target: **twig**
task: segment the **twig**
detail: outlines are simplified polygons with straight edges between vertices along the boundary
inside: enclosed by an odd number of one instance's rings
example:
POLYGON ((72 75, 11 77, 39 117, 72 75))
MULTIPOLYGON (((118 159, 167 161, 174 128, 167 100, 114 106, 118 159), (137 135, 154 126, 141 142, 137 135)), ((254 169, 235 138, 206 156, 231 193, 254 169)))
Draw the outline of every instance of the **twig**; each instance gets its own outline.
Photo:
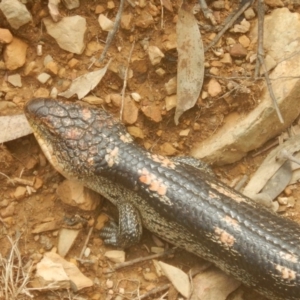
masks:
POLYGON ((110 273, 121 268, 128 267, 140 262, 166 256, 174 253, 174 249, 169 249, 171 250, 165 251, 165 252, 152 255, 146 256, 147 257, 142 257, 125 262, 122 263, 118 263, 114 265, 113 269, 107 271, 106 273, 110 273))
POLYGON ((222 29, 209 44, 204 50, 204 52, 205 52, 215 45, 228 29, 229 28, 233 25, 236 20, 243 14, 246 9, 250 6, 251 2, 247 2, 236 12, 234 16, 225 23, 223 28, 222 29))
POLYGON ((258 0, 258 36, 257 57, 257 61, 256 65, 255 76, 258 75, 259 70, 259 66, 261 65, 263 69, 265 79, 269 93, 273 103, 274 108, 276 112, 280 122, 283 124, 284 122, 283 118, 278 106, 276 96, 275 96, 266 66, 264 58, 263 41, 264 18, 264 4, 263 0, 258 0))
POLYGON ((129 55, 128 60, 127 66, 125 71, 123 85, 121 94, 122 98, 121 103, 120 116, 120 120, 122 120, 124 105, 125 89, 126 91, 127 82, 128 72, 130 63, 133 50, 135 45, 135 40, 132 44, 129 55))
POLYGON ((208 7, 205 0, 199 0, 199 3, 202 10, 203 14, 206 19, 209 19, 214 26, 218 24, 217 23, 212 12, 208 7))
POLYGON ((162 292, 170 288, 171 284, 167 284, 154 288, 148 292, 133 299, 134 300, 139 300, 144 299, 148 297, 156 294, 160 292, 162 292))
POLYGON ((84 252, 89 241, 91 235, 93 231, 94 227, 91 227, 89 230, 88 234, 83 247, 79 257, 80 261, 82 259, 84 252))
POLYGON ((162 1, 163 0, 160 0, 161 10, 161 29, 165 28, 164 27, 164 7, 162 1))
POLYGON ((103 51, 99 59, 99 62, 102 62, 105 57, 108 50, 117 31, 118 30, 124 5, 124 0, 120 0, 120 4, 119 9, 116 16, 114 24, 113 29, 108 33, 105 46, 103 51))
POLYGON ((248 179, 248 176, 247 175, 243 175, 241 179, 239 180, 238 181, 235 186, 234 189, 237 191, 241 191, 242 188, 245 184, 248 179))
POLYGON ((283 149, 278 153, 276 158, 279 159, 287 159, 300 165, 300 159, 299 159, 295 157, 289 152, 285 149, 283 149))

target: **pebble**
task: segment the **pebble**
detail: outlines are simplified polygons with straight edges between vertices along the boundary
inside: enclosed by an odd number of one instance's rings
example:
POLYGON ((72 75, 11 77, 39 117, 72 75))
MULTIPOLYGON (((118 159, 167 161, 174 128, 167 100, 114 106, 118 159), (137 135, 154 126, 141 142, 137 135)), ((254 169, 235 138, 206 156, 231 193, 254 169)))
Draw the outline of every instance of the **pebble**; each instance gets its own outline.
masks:
POLYGON ((210 67, 209 73, 213 75, 218 76, 220 72, 220 70, 216 67, 212 67, 211 69, 210 67))
POLYGON ((23 25, 33 20, 31 15, 24 4, 17 0, 3 0, 0 4, 0 8, 8 21, 12 28, 17 29, 18 29, 23 25))
POLYGON ((45 84, 51 77, 52 76, 47 73, 44 72, 40 74, 37 76, 37 79, 40 83, 45 84))
POLYGON ((89 257, 90 253, 91 253, 91 249, 88 247, 87 246, 84 252, 84 255, 86 258, 89 257))
POLYGON ((58 73, 58 66, 57 62, 51 61, 46 64, 46 69, 52 73, 52 74, 57 75, 58 73))
POLYGON ((38 98, 43 97, 45 98, 49 97, 50 94, 48 89, 41 87, 34 92, 34 97, 38 98))
POLYGON ((232 64, 232 58, 230 54, 229 53, 225 53, 223 57, 220 61, 220 62, 225 64, 230 65, 232 64))
POLYGON ((71 53, 80 54, 84 51, 85 45, 84 39, 87 28, 85 18, 80 16, 76 15, 75 16, 65 17, 57 23, 53 22, 51 18, 44 18, 43 22, 46 28, 48 34, 54 38, 58 44, 61 49, 71 52, 71 53))
POLYGON ((144 135, 143 131, 140 127, 134 126, 129 126, 128 125, 127 130, 131 136, 135 137, 136 138, 144 139, 144 135))
POLYGON ((20 186, 18 186, 15 191, 14 194, 13 193, 15 199, 20 200, 24 198, 25 198, 27 191, 26 187, 20 186))
POLYGON ((255 18, 256 15, 255 14, 254 10, 252 8, 248 8, 244 13, 244 15, 247 20, 251 20, 251 19, 255 18))
POLYGON ((127 13, 122 15, 120 24, 121 28, 125 29, 126 30, 131 30, 133 27, 133 14, 131 13, 127 13))
POLYGON ((165 75, 166 73, 167 72, 163 69, 161 68, 159 68, 154 72, 161 77, 165 75))
POLYGON ((10 70, 14 70, 24 65, 26 61, 26 54, 28 46, 26 43, 21 40, 17 38, 13 38, 12 42, 9 44, 7 44, 4 50, 3 55, 4 61, 7 69, 10 70))
POLYGON ((141 15, 137 17, 136 22, 135 20, 135 25, 138 27, 143 28, 145 29, 154 24, 154 20, 152 16, 147 10, 143 10, 141 13, 141 15))
POLYGON ((35 179, 34 186, 33 186, 35 190, 36 190, 40 189, 43 185, 43 180, 41 178, 37 177, 35 179))
POLYGON ((80 1, 78 0, 70 0, 66 1, 63 1, 63 2, 67 9, 71 10, 75 8, 78 8, 80 5, 80 1))
POLYGON ((161 111, 161 107, 150 102, 150 103, 141 107, 141 111, 143 112, 146 117, 153 121, 157 123, 161 122, 162 118, 161 111))
POLYGON ((176 107, 177 103, 177 95, 173 94, 175 95, 167 96, 166 96, 165 100, 166 110, 169 111, 175 107, 176 107))
POLYGON ((5 218, 8 217, 12 216, 14 213, 15 209, 15 205, 12 201, 8 206, 0 210, 0 213, 1 217, 5 218))
POLYGON ((190 131, 189 127, 188 129, 181 130, 179 133, 179 136, 188 136, 188 135, 190 131))
POLYGON ((246 35, 241 35, 243 36, 240 36, 238 40, 241 45, 246 48, 248 48, 250 44, 251 41, 250 40, 246 35))
POLYGON ((58 95, 58 91, 56 87, 53 87, 50 92, 50 97, 56 99, 58 95))
POLYGON ((114 25, 114 22, 107 18, 104 14, 100 14, 98 18, 98 21, 100 26, 103 31, 107 31, 107 32, 112 30, 114 25))
POLYGON ((113 288, 114 283, 113 282, 112 280, 108 279, 106 281, 106 287, 109 289, 113 288))
POLYGON ((73 58, 68 62, 68 66, 71 68, 74 68, 79 62, 79 60, 74 58, 73 58))
POLYGON ((95 11, 96 14, 100 14, 105 11, 105 7, 102 5, 97 5, 95 11))
POLYGON ((233 28, 233 29, 230 30, 230 32, 241 33, 245 33, 249 31, 250 29, 250 22, 245 19, 243 19, 240 24, 235 24, 233 28))
POLYGON ((154 46, 149 46, 148 50, 148 54, 150 61, 152 65, 156 65, 160 63, 162 58, 164 57, 164 55, 163 53, 158 47, 154 46))
POLYGON ((209 81, 207 89, 208 94, 212 97, 216 97, 217 96, 222 92, 222 88, 218 81, 215 79, 213 78, 209 81))
POLYGON ((37 71, 37 65, 35 61, 30 61, 32 62, 27 63, 24 68, 24 74, 25 76, 32 75, 37 71))
POLYGON ((122 120, 125 124, 133 124, 137 121, 139 110, 134 101, 128 96, 126 96, 124 100, 124 107, 123 111, 122 120))
POLYGON ((13 39, 13 37, 11 33, 8 29, 0 28, 0 43, 7 44, 9 44, 13 39))
POLYGON ((230 53, 231 57, 236 58, 242 58, 246 57, 247 53, 247 50, 240 44, 239 43, 232 45, 232 47, 230 49, 230 53))
POLYGON ((140 94, 133 92, 132 94, 131 92, 131 97, 134 101, 139 102, 141 102, 139 101, 143 98, 140 96, 140 94))
POLYGON ((12 74, 14 75, 9 75, 7 79, 7 81, 11 84, 16 87, 22 87, 21 76, 18 74, 12 74))
POLYGON ((107 9, 109 9, 110 10, 115 8, 115 3, 112 1, 108 1, 107 4, 107 9))
POLYGON ((221 1, 215 1, 212 3, 212 7, 217 10, 221 10, 225 8, 225 1, 219 0, 221 1))
POLYGON ((160 147, 160 151, 161 151, 163 155, 175 155, 177 151, 177 149, 173 147, 171 143, 167 142, 163 143, 160 147))
POLYGON ((153 272, 143 272, 143 276, 146 281, 156 281, 158 279, 157 275, 153 272))
POLYGON ((284 3, 280 0, 265 0, 265 4, 271 7, 284 7, 284 3))
POLYGON ((165 82, 165 89, 167 93, 167 95, 171 95, 176 93, 177 89, 177 77, 175 77, 171 78, 166 84, 165 82))

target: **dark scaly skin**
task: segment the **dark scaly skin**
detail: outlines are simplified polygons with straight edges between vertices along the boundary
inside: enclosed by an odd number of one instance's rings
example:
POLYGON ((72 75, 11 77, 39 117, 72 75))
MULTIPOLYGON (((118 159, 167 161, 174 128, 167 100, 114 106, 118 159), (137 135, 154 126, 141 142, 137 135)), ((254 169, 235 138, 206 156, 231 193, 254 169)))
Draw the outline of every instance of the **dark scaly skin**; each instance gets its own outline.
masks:
POLYGON ((57 170, 70 179, 76 179, 104 196, 121 208, 127 202, 127 213, 134 215, 133 219, 128 218, 123 214, 119 221, 127 233, 122 236, 122 232, 114 233, 114 226, 108 229, 107 236, 116 238, 111 244, 122 244, 125 248, 139 240, 141 232, 139 221, 140 216, 143 226, 169 242, 185 249, 214 263, 223 270, 270 299, 289 300, 300 299, 300 226, 294 222, 271 213, 217 180, 207 172, 182 162, 151 154, 134 143, 126 131, 125 127, 103 110, 89 107, 79 104, 48 99, 34 99, 25 106, 25 113, 41 146, 47 157, 57 170))

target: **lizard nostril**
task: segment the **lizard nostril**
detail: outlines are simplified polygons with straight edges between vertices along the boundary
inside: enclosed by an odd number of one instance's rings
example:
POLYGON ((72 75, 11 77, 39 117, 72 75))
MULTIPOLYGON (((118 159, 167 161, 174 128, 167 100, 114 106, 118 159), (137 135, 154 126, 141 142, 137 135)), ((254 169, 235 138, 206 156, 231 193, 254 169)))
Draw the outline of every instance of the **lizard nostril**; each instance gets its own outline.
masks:
POLYGON ((30 100, 32 101, 27 102, 24 108, 25 114, 32 117, 39 117, 46 116, 48 113, 48 109, 45 105, 45 100, 47 99, 41 98, 37 98, 35 99, 30 100))

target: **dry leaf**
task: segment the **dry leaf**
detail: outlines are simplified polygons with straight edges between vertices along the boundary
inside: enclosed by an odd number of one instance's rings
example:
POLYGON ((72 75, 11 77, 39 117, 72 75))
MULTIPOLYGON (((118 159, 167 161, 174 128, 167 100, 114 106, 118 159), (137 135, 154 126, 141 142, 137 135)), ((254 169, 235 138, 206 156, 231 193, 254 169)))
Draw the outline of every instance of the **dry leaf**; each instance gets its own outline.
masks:
POLYGON ((232 277, 229 276, 222 271, 215 267, 212 267, 204 272, 197 275, 193 280, 193 292, 190 298, 192 300, 196 299, 207 300, 214 299, 223 300, 227 299, 227 296, 239 287, 241 283, 232 277))
POLYGON ((0 143, 2 143, 13 140, 32 133, 32 130, 24 114, 20 115, 10 116, 4 116, 0 117, 0 129, 1 127, 0 136, 0 143))
POLYGON ((298 135, 293 137, 292 137, 276 148, 270 152, 270 153, 252 177, 242 193, 250 198, 255 198, 255 196, 261 192, 267 183, 270 179, 281 167, 285 163, 286 159, 279 159, 277 158, 280 152, 284 149, 292 154, 295 152, 300 150, 300 142, 299 144, 300 136, 298 135))
POLYGON ((96 71, 91 72, 81 76, 72 81, 72 83, 70 87, 66 91, 59 94, 59 96, 62 96, 68 98, 72 97, 75 93, 76 95, 77 93, 78 99, 82 99, 84 97, 92 90, 97 86, 103 77, 106 73, 108 67, 111 61, 110 59, 109 61, 105 67, 96 71))
POLYGON ((183 4, 178 13, 178 20, 176 29, 177 33, 178 67, 177 76, 177 105, 174 119, 177 126, 179 117, 187 110, 193 107, 197 101, 202 87, 204 75, 204 50, 200 32, 196 19, 187 5, 183 4))
POLYGON ((166 277, 168 278, 179 293, 188 299, 191 289, 190 283, 188 275, 181 270, 180 269, 168 264, 167 264, 160 261, 158 263, 166 277))

